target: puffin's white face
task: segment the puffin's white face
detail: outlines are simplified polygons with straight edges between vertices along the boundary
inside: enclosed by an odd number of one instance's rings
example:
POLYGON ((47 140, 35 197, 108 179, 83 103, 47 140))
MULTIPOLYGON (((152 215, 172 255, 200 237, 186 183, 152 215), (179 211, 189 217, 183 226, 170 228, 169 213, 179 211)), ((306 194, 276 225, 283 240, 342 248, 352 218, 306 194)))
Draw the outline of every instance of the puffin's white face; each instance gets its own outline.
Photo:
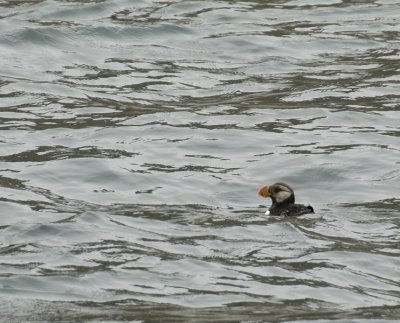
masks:
POLYGON ((274 196, 277 203, 281 203, 286 200, 289 199, 293 192, 289 187, 281 185, 273 185, 273 187, 271 195, 274 196))
POLYGON ((259 189, 258 192, 259 195, 266 198, 269 197, 274 201, 278 203, 281 203, 292 198, 292 199, 294 203, 294 194, 292 189, 288 186, 285 184, 278 183, 268 186, 264 186, 259 189))

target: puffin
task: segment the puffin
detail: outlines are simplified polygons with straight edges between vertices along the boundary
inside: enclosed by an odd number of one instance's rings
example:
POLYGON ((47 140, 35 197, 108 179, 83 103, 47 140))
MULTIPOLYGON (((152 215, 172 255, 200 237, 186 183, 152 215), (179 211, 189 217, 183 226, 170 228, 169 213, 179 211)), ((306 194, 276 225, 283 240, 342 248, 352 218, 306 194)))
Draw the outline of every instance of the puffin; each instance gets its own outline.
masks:
POLYGON ((258 193, 261 197, 267 198, 270 197, 272 201, 272 204, 265 214, 267 215, 282 216, 298 216, 311 213, 315 213, 313 207, 309 205, 308 206, 301 204, 295 204, 295 197, 293 189, 287 184, 278 182, 269 186, 265 185, 259 188, 258 193))

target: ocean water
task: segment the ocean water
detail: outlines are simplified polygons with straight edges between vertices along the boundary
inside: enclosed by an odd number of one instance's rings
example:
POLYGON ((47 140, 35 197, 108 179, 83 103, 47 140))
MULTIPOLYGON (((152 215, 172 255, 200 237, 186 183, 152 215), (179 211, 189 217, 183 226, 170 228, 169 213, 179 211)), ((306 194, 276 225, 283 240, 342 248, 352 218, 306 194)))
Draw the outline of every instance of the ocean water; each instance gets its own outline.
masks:
POLYGON ((381 322, 400 319, 400 64, 400 2, 388 0, 198 1, 140 0, 88 1, 70 0, 16 1, 8 0, 0 2, 0 320, 6 322, 46 321, 225 322, 381 322), (296 218, 280 218, 263 215, 271 202, 256 195, 260 185, 285 181, 295 189, 297 202, 311 204, 317 213, 296 218))

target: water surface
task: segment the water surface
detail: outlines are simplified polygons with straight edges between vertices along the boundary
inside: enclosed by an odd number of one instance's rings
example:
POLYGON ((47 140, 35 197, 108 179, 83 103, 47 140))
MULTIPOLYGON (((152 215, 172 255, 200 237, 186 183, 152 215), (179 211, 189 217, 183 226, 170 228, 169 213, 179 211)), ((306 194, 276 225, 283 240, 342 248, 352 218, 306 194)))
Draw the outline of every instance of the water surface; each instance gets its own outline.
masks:
POLYGON ((400 318, 400 213, 399 20, 400 4, 395 1, 362 1, 357 3, 338 0, 250 1, 47 1, 5 1, 0 4, 0 232, 0 310, 4 321, 160 321, 324 322, 328 320, 361 322, 386 321, 400 318), (313 205, 317 214, 284 220, 263 215, 270 202, 256 196, 259 185, 285 181, 295 188, 297 201, 313 205))

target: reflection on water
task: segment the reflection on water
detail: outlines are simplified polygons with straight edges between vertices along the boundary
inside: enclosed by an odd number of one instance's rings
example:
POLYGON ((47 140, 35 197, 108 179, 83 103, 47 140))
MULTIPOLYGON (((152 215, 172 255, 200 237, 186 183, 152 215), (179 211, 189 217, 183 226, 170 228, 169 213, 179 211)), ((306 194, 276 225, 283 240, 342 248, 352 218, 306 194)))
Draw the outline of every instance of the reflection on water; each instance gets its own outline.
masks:
POLYGON ((0 311, 6 321, 103 320, 235 321, 386 320, 398 318, 400 263, 399 143, 398 4, 391 1, 365 1, 358 3, 339 1, 232 1, 116 1, 17 1, 0 3, 0 146, 0 256, 0 311), (267 205, 255 195, 259 185, 278 181, 289 182, 295 189, 298 202, 315 205, 315 215, 285 219, 263 216, 267 205))

